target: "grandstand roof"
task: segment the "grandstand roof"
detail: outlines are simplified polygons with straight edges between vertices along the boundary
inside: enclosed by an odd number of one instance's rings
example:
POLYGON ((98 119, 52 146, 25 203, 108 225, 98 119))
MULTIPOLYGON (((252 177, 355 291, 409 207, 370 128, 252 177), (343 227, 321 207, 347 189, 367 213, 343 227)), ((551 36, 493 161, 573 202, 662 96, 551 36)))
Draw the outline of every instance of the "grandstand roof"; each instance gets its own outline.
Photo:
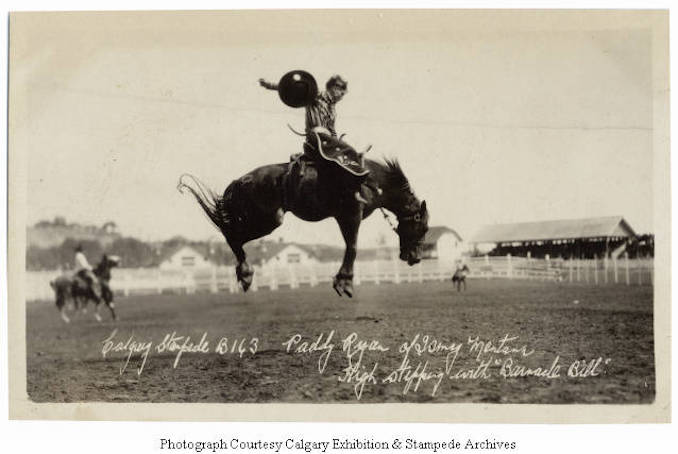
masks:
POLYGON ((620 216, 564 220, 559 220, 506 224, 487 225, 483 227, 473 236, 471 241, 475 243, 487 243, 554 240, 605 237, 636 237, 635 233, 628 223, 620 216))

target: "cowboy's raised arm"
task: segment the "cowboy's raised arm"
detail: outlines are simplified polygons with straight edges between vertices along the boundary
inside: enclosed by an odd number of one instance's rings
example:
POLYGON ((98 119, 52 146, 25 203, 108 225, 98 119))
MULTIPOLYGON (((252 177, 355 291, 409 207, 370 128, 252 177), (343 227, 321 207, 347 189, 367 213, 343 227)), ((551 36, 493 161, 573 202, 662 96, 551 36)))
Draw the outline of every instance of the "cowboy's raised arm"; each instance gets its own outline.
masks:
POLYGON ((278 84, 273 83, 269 82, 262 78, 260 78, 259 81, 260 86, 270 90, 278 90, 278 84))

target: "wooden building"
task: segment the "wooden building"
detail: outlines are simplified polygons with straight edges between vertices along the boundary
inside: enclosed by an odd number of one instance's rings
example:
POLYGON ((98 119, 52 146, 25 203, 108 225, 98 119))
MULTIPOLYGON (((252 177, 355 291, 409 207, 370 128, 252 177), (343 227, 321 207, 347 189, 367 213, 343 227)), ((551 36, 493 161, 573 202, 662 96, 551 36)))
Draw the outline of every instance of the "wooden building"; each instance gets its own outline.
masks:
POLYGON ((617 257, 627 251, 627 248, 636 242, 637 235, 629 224, 620 216, 608 217, 502 224, 483 226, 471 239, 476 252, 500 256, 506 255, 541 258, 548 256, 552 258, 588 258, 617 257))

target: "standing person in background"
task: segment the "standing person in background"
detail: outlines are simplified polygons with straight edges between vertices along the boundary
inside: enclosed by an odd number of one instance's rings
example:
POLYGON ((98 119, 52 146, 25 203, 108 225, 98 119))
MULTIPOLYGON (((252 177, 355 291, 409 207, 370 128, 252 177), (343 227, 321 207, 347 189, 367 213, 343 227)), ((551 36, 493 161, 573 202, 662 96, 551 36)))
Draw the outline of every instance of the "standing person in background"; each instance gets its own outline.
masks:
POLYGON ((470 272, 470 270, 466 264, 462 259, 457 259, 455 263, 456 265, 456 269, 454 274, 452 280, 456 287, 458 292, 462 290, 462 285, 465 292, 466 288, 466 277, 470 272))

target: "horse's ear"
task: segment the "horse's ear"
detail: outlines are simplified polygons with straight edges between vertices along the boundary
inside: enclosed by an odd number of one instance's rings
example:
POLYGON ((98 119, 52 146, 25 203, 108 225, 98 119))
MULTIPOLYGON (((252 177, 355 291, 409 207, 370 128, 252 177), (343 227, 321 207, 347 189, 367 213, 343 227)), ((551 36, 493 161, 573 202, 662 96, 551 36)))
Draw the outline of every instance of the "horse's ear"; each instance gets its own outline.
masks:
POLYGON ((420 212, 422 213, 426 212, 426 202, 424 199, 421 204, 420 212))

